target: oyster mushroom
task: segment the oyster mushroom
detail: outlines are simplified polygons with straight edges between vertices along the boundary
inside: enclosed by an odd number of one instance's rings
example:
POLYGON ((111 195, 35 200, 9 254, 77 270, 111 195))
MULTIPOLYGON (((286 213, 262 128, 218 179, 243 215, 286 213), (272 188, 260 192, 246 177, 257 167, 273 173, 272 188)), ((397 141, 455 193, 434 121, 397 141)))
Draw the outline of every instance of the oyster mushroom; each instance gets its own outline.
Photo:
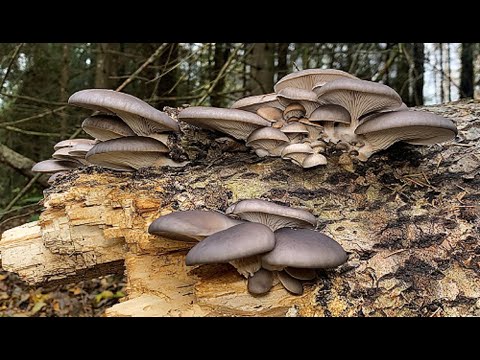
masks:
POLYGON ((277 93, 277 98, 281 105, 285 106, 284 115, 285 119, 288 120, 292 117, 296 117, 299 118, 304 116, 308 118, 310 115, 320 104, 317 99, 317 95, 310 90, 306 90, 297 88, 289 87, 285 87, 277 93), (291 111, 289 111, 289 106, 295 105, 299 104, 304 108, 303 114, 298 114, 301 116, 297 116, 291 111))
POLYGON ((323 124, 323 133, 325 137, 329 142, 336 143, 345 139, 344 132, 347 134, 346 139, 352 131, 350 128, 351 119, 350 114, 343 106, 332 104, 327 104, 319 107, 312 113, 309 119, 311 122, 323 124))
POLYGON ((259 254, 260 255, 273 249, 275 245, 275 236, 271 229, 262 224, 246 222, 216 233, 206 238, 194 246, 188 253, 185 259, 186 265, 190 266, 202 264, 221 263, 231 263, 237 270, 241 274, 246 277, 253 276, 261 267, 259 254))
POLYGON ((232 104, 231 108, 234 109, 242 110, 255 113, 256 111, 258 114, 258 110, 265 107, 271 107, 279 109, 283 111, 284 107, 278 102, 276 93, 270 93, 268 94, 251 96, 243 98, 238 100, 232 104))
POLYGON ((248 278, 247 287, 248 291, 252 294, 259 295, 267 293, 271 289, 273 285, 274 277, 272 272, 265 269, 261 268, 250 277, 248 278))
POLYGON ((252 132, 249 136, 246 141, 246 145, 253 148, 257 154, 257 155, 261 156, 265 154, 271 156, 280 156, 282 150, 289 142, 289 138, 281 131, 275 128, 269 127, 263 127, 265 128, 260 128, 252 132))
POLYGON ((212 107, 189 107, 179 112, 178 119, 201 128, 212 130, 216 130, 232 136, 237 139, 246 140, 251 133, 255 130, 262 127, 269 127, 271 123, 256 114, 246 111, 234 109, 228 109, 212 107))
POLYGON ((303 162, 309 155, 314 153, 312 147, 307 143, 296 143, 298 144, 293 144, 286 146, 282 151, 280 156, 284 159, 290 159, 294 163, 302 167, 303 162))
POLYGON ((152 138, 139 136, 133 136, 114 139, 99 143, 89 150, 85 157, 87 161, 93 164, 114 170, 121 171, 133 171, 143 167, 157 166, 155 167, 165 166, 180 167, 185 166, 188 162, 177 163, 165 155, 169 152, 168 147, 163 143, 152 138))
POLYGON ((358 157, 361 161, 365 161, 374 153, 387 148, 396 142, 403 141, 415 145, 425 145, 438 143, 450 140, 454 138, 458 131, 454 123, 449 119, 431 113, 420 111, 399 111, 397 112, 388 112, 380 114, 374 117, 370 117, 356 128, 355 133, 363 137, 365 142, 364 146, 359 148, 359 153, 358 157))
POLYGON ((257 114, 266 120, 273 123, 278 122, 283 120, 283 112, 281 109, 273 107, 267 106, 265 107, 259 108, 256 112, 257 114))
POLYGON ((82 123, 82 129, 87 133, 96 139, 104 141, 121 137, 130 136, 134 136, 136 135, 130 127, 120 118, 116 116, 112 115, 106 115, 102 114, 100 115, 93 115, 85 119, 82 123))
POLYGON ((78 145, 92 146, 99 142, 98 141, 93 139, 66 139, 68 140, 63 140, 54 145, 54 150, 57 150, 64 147, 72 147, 78 145))
POLYGON ((291 144, 292 143, 298 142, 300 141, 306 136, 310 133, 309 132, 307 128, 304 124, 298 122, 294 122, 283 126, 280 130, 282 132, 287 136, 291 144))
POLYGON ((351 128, 354 130, 358 125, 359 120, 361 116, 375 111, 397 110, 403 104, 402 99, 395 90, 385 85, 369 81, 349 78, 342 78, 330 82, 318 88, 312 90, 317 93, 319 103, 323 105, 331 104, 340 105, 349 112, 351 120, 351 128))
POLYGON ((231 218, 220 213, 211 211, 192 210, 190 211, 183 211, 175 212, 162 216, 151 223, 148 229, 148 233, 174 240, 196 242, 201 240, 218 232, 243 223, 242 221, 231 218))
POLYGON ((309 212, 304 210, 280 205, 265 200, 255 199, 250 199, 248 200, 242 200, 226 209, 226 214, 236 215, 244 220, 264 224, 274 231, 278 229, 287 227, 308 228, 314 228, 317 223, 316 217, 309 212))
POLYGON ((73 105, 111 114, 114 114, 121 118, 131 129, 136 134, 140 136, 148 136, 169 131, 179 131, 179 124, 165 113, 155 108, 138 98, 134 96, 124 93, 106 89, 87 89, 75 93, 69 98, 68 103, 73 105))
POLYGON ((282 228, 275 231, 276 244, 273 250, 267 253, 262 256, 262 266, 267 269, 282 270, 287 267, 307 269, 331 268, 336 267, 346 262, 348 258, 347 254, 339 243, 326 235, 316 231, 305 229, 296 229, 282 228))
POLYGON ((346 262, 348 258, 347 254, 340 245, 336 241, 325 235, 315 231, 304 229, 293 229, 283 228, 275 231, 276 244, 273 250, 261 256, 261 263, 263 268, 273 271, 277 271, 277 276, 284 287, 289 291, 298 295, 303 293, 303 287, 300 280, 311 280, 315 278, 315 271, 312 269, 323 268, 331 268, 336 267, 346 262))
POLYGON ((343 71, 334 69, 306 69, 289 74, 285 76, 276 83, 273 90, 278 93, 278 92, 287 87, 292 87, 307 90, 312 90, 315 85, 318 87, 331 81, 341 78, 345 78, 358 79, 355 76, 343 71))
POLYGON ((36 163, 32 168, 32 172, 41 173, 54 173, 62 171, 67 171, 75 169, 81 166, 80 162, 67 160, 50 159, 46 160, 36 163))

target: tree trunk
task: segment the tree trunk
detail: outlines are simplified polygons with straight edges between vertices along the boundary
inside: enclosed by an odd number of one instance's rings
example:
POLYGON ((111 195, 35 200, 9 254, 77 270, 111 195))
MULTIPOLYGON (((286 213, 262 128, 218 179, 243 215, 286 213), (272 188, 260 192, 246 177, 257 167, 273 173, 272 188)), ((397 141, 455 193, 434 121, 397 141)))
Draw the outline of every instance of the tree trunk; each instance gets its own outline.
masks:
MULTIPOLYGON (((69 64, 70 58, 69 49, 69 44, 63 44, 62 51, 62 63, 60 77, 60 82, 59 86, 60 90, 60 102, 67 102, 69 95, 68 85, 69 75, 69 64)), ((69 128, 68 119, 68 115, 64 113, 61 114, 60 129, 60 134, 63 139, 67 136, 69 128)))
POLYGON ((177 43, 172 43, 162 54, 156 63, 162 67, 159 73, 164 75, 158 80, 156 87, 156 95, 159 97, 168 97, 173 99, 171 100, 162 100, 162 106, 170 106, 174 107, 177 106, 177 102, 175 98, 177 94, 178 68, 172 69, 176 64, 177 66, 179 59, 179 48, 177 43))
POLYGON ((424 81, 424 62, 425 60, 424 43, 413 43, 413 60, 414 64, 413 69, 413 80, 414 78, 413 87, 413 98, 415 106, 420 106, 424 104, 424 97, 423 93, 424 81))
POLYGON ((9 264, 26 262, 19 256, 12 260, 6 245, 23 241, 21 237, 41 237, 43 246, 53 255, 61 256, 85 271, 97 266, 114 253, 125 259, 128 298, 108 311, 109 316, 447 316, 480 315, 480 240, 478 230, 480 186, 479 120, 470 116, 480 109, 480 103, 471 101, 423 109, 455 119, 463 143, 449 142, 442 145, 422 146, 399 144, 372 157, 368 162, 342 167, 333 153, 327 166, 305 171, 290 162, 272 158, 261 159, 251 152, 229 152, 215 140, 215 134, 182 124, 181 145, 195 161, 184 169, 147 169, 133 174, 96 170, 91 168, 74 170, 45 193, 44 210, 32 235, 20 230, 0 240, 1 260, 9 264), (199 209, 224 210, 236 201, 248 198, 262 198, 310 210, 319 220, 318 229, 336 239, 350 255, 347 263, 336 269, 318 272, 318 278, 304 285, 305 291, 302 296, 293 296, 277 284, 267 295, 253 297, 247 292, 246 281, 228 264, 187 267, 183 259, 191 244, 149 235, 146 230, 153 220, 172 211, 199 209))
MULTIPOLYGON (((216 43, 214 53, 214 61, 212 70, 210 74, 210 82, 214 82, 222 68, 227 61, 230 55, 230 45, 225 43, 216 43)), ((225 89, 225 78, 223 75, 218 81, 212 91, 210 98, 210 102, 211 106, 216 107, 222 107, 224 104, 223 97, 219 94, 225 89)))
POLYGON ((414 105, 411 94, 410 89, 410 65, 407 57, 412 57, 412 48, 411 43, 403 43, 398 45, 402 47, 401 56, 396 58, 396 75, 394 79, 392 79, 391 85, 398 93, 409 107, 414 105))
POLYGON ((444 92, 445 84, 445 77, 444 64, 443 47, 443 43, 439 43, 438 45, 439 49, 439 57, 440 71, 440 101, 441 103, 445 102, 445 90, 444 92))
POLYGON ((109 43, 98 43, 96 46, 96 61, 95 84, 95 88, 110 89, 111 87, 111 83, 110 79, 111 71, 110 67, 111 63, 110 59, 112 55, 108 52, 109 48, 109 43))
POLYGON ((277 81, 279 80, 290 72, 290 71, 287 60, 288 54, 289 43, 278 43, 277 46, 277 68, 276 66, 277 81))
POLYGON ((269 93, 273 91, 274 67, 274 43, 254 43, 251 55, 251 64, 250 94, 255 95, 269 93))
POLYGON ((460 94, 460 98, 473 98, 474 94, 474 75, 473 56, 473 52, 475 44, 471 43, 462 43, 461 48, 461 71, 460 94))
POLYGON ((449 102, 451 102, 451 58, 450 47, 450 43, 446 43, 446 51, 445 72, 445 90, 448 103, 449 102))

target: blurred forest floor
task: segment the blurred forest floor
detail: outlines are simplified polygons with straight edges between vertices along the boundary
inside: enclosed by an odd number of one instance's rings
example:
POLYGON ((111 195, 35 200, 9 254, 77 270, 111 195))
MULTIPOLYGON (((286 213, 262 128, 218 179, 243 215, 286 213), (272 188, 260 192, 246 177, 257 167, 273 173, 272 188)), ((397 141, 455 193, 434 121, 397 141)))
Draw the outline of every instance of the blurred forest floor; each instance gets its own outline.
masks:
POLYGON ((124 277, 119 275, 112 275, 91 280, 51 288, 31 287, 19 279, 18 275, 0 270, 0 317, 16 317, 20 316, 27 317, 33 316, 42 317, 94 317, 103 316, 105 309, 115 304, 124 294, 123 290, 125 283, 124 277))

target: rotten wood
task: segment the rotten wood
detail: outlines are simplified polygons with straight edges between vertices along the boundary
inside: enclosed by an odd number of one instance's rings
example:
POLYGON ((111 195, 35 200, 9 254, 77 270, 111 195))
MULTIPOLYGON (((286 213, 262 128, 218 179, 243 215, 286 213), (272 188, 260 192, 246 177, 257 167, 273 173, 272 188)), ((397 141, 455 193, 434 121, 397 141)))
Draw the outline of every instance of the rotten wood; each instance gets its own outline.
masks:
MULTIPOLYGON (((480 103, 472 100, 423 109, 454 119, 459 129, 459 136, 452 142, 424 147, 399 144, 374 156, 366 163, 355 162, 338 164, 340 153, 328 153, 329 165, 307 171, 280 159, 260 159, 231 142, 216 141, 219 135, 182 124, 182 146, 192 162, 184 169, 147 169, 134 173, 118 173, 93 167, 76 170, 62 177, 45 193, 44 210, 38 224, 43 244, 50 253, 82 263, 84 256, 70 257, 81 246, 90 246, 99 265, 118 246, 118 257, 125 259, 128 298, 107 311, 108 316, 465 316, 480 315, 480 208, 478 202, 480 198, 480 103), (348 262, 335 270, 319 271, 317 280, 306 284, 304 296, 293 296, 277 284, 268 295, 254 297, 248 294, 245 280, 227 264, 189 267, 184 264, 184 256, 191 245, 148 235, 147 226, 159 216, 178 210, 203 209, 223 210, 235 201, 248 198, 262 198, 309 210, 319 218, 319 229, 337 240, 349 254, 348 262), (103 243, 104 257, 97 255, 103 243)), ((10 242, 4 233, 0 248, 5 259, 5 243, 10 242)))

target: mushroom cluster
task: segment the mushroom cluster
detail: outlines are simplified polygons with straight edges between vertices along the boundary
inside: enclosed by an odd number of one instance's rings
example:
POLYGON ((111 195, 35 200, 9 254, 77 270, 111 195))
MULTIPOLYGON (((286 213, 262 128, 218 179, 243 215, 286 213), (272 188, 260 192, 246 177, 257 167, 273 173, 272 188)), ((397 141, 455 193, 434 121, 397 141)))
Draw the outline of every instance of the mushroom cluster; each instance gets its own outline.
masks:
POLYGON ((56 151, 53 155, 54 160, 49 160, 36 164, 32 170, 38 172, 54 172, 67 170, 81 166, 91 164, 118 171, 133 171, 142 167, 155 166, 163 166, 182 167, 188 162, 176 162, 168 156, 171 149, 170 135, 180 130, 177 122, 165 113, 154 108, 145 102, 131 95, 107 89, 88 89, 74 93, 68 100, 69 104, 97 111, 97 113, 86 118, 82 123, 82 129, 95 140, 80 139, 63 141, 56 145, 56 151), (65 144, 75 144, 74 148, 65 144))
POLYGON ((197 242, 186 255, 185 261, 188 266, 217 263, 229 263, 235 267, 240 274, 247 278, 247 287, 250 294, 258 295, 267 293, 278 280, 289 292, 299 295, 303 293, 302 281, 314 280, 316 276, 316 269, 337 267, 347 261, 347 255, 343 248, 336 241, 321 233, 313 230, 317 223, 315 216, 305 210, 287 207, 263 200, 251 199, 240 201, 227 209, 225 214, 217 212, 197 210, 174 212, 157 219, 150 224, 148 232, 167 239, 191 242, 197 242))
POLYGON ((325 155, 334 151, 341 151, 349 157, 365 161, 373 154, 390 146, 396 142, 402 141, 416 145, 427 145, 446 141, 455 137, 457 130, 453 122, 449 119, 426 112, 409 110, 400 97, 392 88, 379 83, 363 80, 340 70, 326 69, 309 69, 290 74, 279 80, 274 87, 274 93, 243 98, 235 102, 230 109, 211 107, 189 107, 181 111, 179 115, 180 120, 202 128, 219 131, 245 142, 260 157, 270 156, 286 158, 305 169, 328 163, 325 155))
POLYGON ((54 145, 55 152, 52 155, 52 159, 42 161, 35 164, 32 168, 32 172, 41 173, 46 173, 51 175, 47 182, 51 185, 58 176, 73 169, 88 165, 88 163, 85 159, 85 156, 91 148, 92 149, 97 142, 96 140, 88 139, 71 139, 61 141, 54 145))

